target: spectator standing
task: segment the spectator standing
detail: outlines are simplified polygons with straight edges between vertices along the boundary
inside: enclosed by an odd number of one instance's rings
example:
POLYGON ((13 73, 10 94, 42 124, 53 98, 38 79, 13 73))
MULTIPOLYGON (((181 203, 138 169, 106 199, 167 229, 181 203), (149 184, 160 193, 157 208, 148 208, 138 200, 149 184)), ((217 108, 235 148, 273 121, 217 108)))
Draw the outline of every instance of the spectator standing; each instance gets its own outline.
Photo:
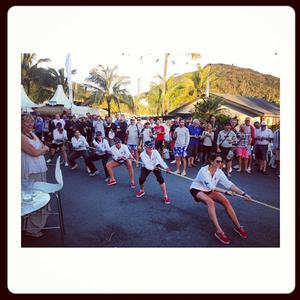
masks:
POLYGON ((273 134, 271 130, 267 128, 267 124, 264 120, 261 123, 261 128, 256 131, 256 137, 255 135, 256 143, 256 152, 255 154, 256 158, 259 162, 259 171, 263 173, 265 175, 267 175, 266 169, 267 163, 267 156, 268 146, 270 142, 272 142, 273 138, 273 134))
POLYGON ((162 124, 160 119, 158 119, 154 128, 155 134, 156 132, 155 143, 155 149, 158 150, 162 158, 163 158, 163 150, 164 144, 165 128, 162 124))
POLYGON ((217 148, 217 141, 218 135, 221 130, 221 126, 220 125, 217 121, 215 116, 214 115, 210 115, 209 120, 208 124, 209 123, 210 123, 212 127, 212 131, 214 134, 213 146, 212 151, 215 152, 217 148))
POLYGON ((34 128, 34 132, 37 137, 41 140, 43 140, 43 136, 44 122, 42 118, 38 113, 37 116, 35 120, 34 128))
POLYGON ((205 165, 209 163, 208 159, 209 159, 211 153, 213 148, 214 134, 213 130, 212 129, 212 125, 209 123, 208 123, 205 128, 201 136, 202 144, 202 154, 203 152, 202 159, 202 164, 205 165))
POLYGON ((187 175, 186 174, 186 167, 187 163, 186 160, 187 152, 187 148, 189 144, 190 138, 189 130, 185 127, 185 123, 183 119, 179 121, 179 127, 176 128, 174 132, 173 136, 175 139, 174 154, 176 161, 176 168, 177 166, 176 173, 180 175, 180 169, 181 161, 183 164, 183 170, 181 174, 183 176, 187 175))
POLYGON ((56 113, 55 118, 53 121, 54 127, 55 129, 58 122, 61 123, 63 130, 65 126, 65 122, 64 119, 62 119, 58 113, 57 115, 56 113))
POLYGON ((104 122, 100 116, 98 116, 97 115, 96 120, 93 121, 93 124, 94 132, 99 132, 99 130, 102 134, 102 138, 103 137, 107 136, 105 134, 105 130, 104 126, 105 128, 104 122))
POLYGON ((187 149, 188 161, 188 167, 196 166, 195 161, 195 160, 198 155, 198 151, 199 141, 201 134, 200 123, 198 119, 194 119, 192 124, 188 125, 187 129, 188 127, 190 137, 189 144, 187 149))
POLYGON ((139 129, 136 123, 135 119, 132 118, 130 121, 130 125, 127 127, 126 134, 126 143, 129 150, 133 156, 136 160, 136 167, 139 167, 138 163, 139 159, 139 154, 138 150, 139 142, 139 138, 140 134, 139 129))
POLYGON ((232 168, 233 150, 233 144, 236 143, 236 134, 231 130, 231 126, 230 122, 226 122, 225 125, 224 130, 220 131, 218 135, 217 144, 217 152, 221 154, 222 157, 225 162, 227 170, 227 177, 231 177, 232 168))
POLYGON ((127 127, 127 123, 125 117, 125 115, 121 114, 120 119, 117 123, 116 125, 117 125, 115 136, 119 138, 124 145, 125 142, 125 138, 127 127))
MULTIPOLYGON (((47 182, 46 176, 47 168, 44 156, 49 150, 49 148, 43 144, 37 136, 33 133, 34 121, 33 116, 26 114, 21 116, 21 181, 24 182, 29 180, 32 181, 40 181, 47 182)), ((30 214, 25 217, 26 219, 25 224, 27 224, 25 229, 26 235, 34 237, 40 237, 44 234, 41 231, 46 224, 50 209, 49 205, 46 206, 35 213, 30 214)))
POLYGON ((251 144, 251 133, 248 133, 246 129, 246 124, 245 126, 244 124, 240 126, 240 130, 237 134, 237 149, 236 147, 237 152, 239 168, 238 167, 237 172, 241 172, 243 168, 242 165, 242 160, 244 160, 244 163, 245 171, 247 171, 248 165, 249 151, 249 147, 251 144))
POLYGON ((278 128, 274 133, 273 151, 275 156, 276 168, 276 175, 280 176, 280 128, 278 128))

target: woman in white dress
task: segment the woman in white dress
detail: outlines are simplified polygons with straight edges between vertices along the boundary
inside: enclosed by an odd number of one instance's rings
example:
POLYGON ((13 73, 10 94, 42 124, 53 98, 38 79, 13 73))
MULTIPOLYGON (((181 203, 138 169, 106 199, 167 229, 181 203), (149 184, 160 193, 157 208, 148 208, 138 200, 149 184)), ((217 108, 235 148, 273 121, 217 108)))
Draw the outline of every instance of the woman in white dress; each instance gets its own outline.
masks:
MULTIPOLYGON (((46 176, 47 168, 45 159, 44 154, 48 152, 49 148, 42 143, 39 139, 33 132, 34 123, 34 119, 30 114, 22 115, 21 124, 21 179, 23 183, 25 180, 36 181, 46 181, 46 176)), ((27 219, 25 223, 26 225, 25 231, 27 236, 28 235, 35 237, 39 237, 43 235, 42 230, 46 223, 50 206, 46 206, 40 210, 25 217, 27 219)))

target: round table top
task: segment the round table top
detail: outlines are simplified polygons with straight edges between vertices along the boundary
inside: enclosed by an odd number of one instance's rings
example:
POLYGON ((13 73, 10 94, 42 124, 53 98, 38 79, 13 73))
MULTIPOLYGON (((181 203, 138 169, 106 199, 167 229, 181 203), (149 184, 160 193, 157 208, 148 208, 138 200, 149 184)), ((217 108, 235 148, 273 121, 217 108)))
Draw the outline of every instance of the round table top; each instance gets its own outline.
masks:
POLYGON ((49 203, 50 199, 50 195, 47 193, 40 191, 34 191, 32 198, 29 202, 27 199, 27 201, 23 198, 24 194, 22 197, 21 210, 21 216, 25 216, 26 215, 34 212, 42 208, 49 203))

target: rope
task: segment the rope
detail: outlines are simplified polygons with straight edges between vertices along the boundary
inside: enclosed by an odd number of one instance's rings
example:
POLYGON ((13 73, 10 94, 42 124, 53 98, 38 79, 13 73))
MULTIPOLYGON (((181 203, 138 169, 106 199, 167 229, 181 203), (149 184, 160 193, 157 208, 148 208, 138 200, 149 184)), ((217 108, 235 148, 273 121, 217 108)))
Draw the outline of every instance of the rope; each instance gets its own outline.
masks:
MULTIPOLYGON (((159 168, 160 170, 173 175, 190 181, 193 182, 198 182, 193 179, 189 177, 185 176, 183 176, 174 172, 167 172, 165 169, 159 168)), ((252 199, 251 202, 254 202, 267 207, 275 210, 280 211, 280 209, 276 207, 265 203, 254 199, 252 199)), ((236 193, 233 193, 233 196, 236 196, 244 199, 246 200, 248 199, 244 196, 240 195, 236 193)), ((134 161, 140 164, 144 164, 142 162, 136 161, 134 161)))

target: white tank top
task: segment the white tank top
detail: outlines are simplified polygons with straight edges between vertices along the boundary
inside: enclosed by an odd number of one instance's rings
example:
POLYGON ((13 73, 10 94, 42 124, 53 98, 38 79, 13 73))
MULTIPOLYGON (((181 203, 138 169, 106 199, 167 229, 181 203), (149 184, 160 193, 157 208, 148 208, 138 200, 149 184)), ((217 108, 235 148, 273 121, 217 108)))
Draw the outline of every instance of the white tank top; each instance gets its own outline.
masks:
MULTIPOLYGON (((28 154, 23 151, 21 151, 21 173, 22 179, 28 179, 29 175, 31 174, 42 173, 47 171, 48 170, 46 164, 45 159, 43 155, 37 156, 32 156, 28 154)), ((40 142, 36 135, 32 133, 32 135, 34 139, 27 138, 31 145, 36 149, 41 149, 43 145, 41 141, 40 142)))

